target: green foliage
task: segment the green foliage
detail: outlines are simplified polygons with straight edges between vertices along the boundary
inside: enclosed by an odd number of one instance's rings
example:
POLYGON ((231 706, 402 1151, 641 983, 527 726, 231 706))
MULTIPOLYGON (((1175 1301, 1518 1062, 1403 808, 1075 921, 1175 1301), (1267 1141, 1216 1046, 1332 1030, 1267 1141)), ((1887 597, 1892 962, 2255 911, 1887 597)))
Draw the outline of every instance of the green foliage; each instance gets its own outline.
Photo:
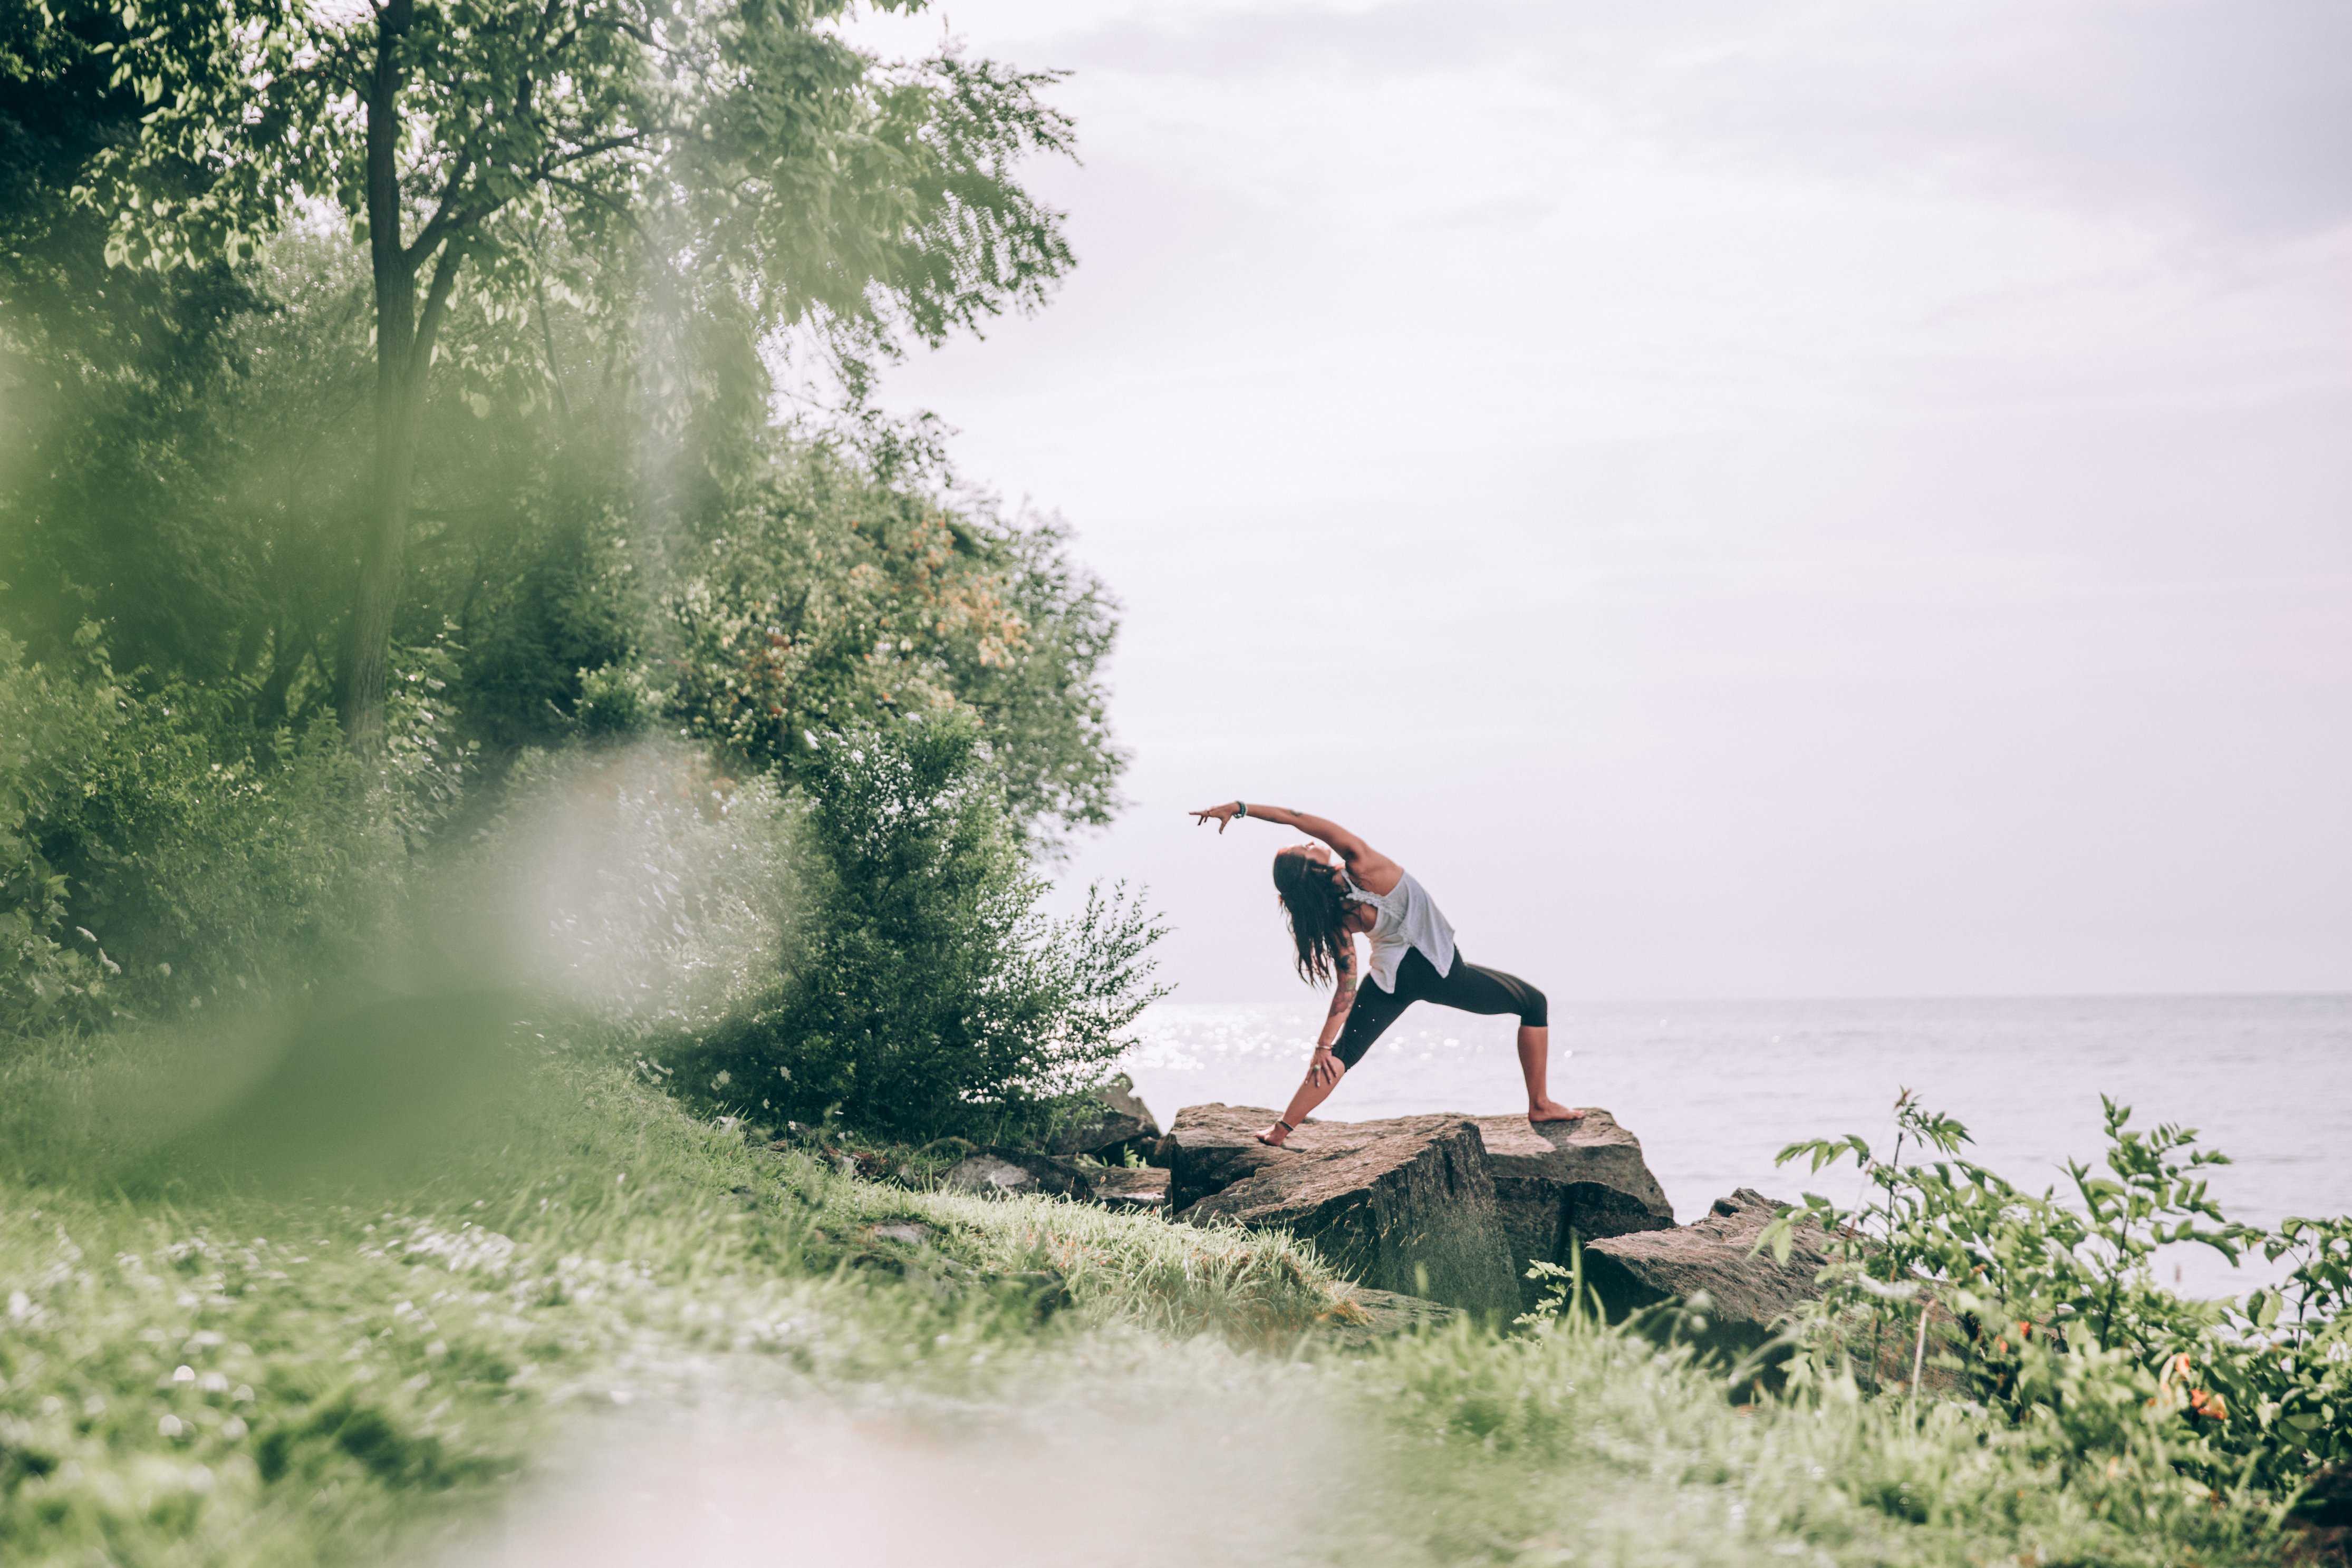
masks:
POLYGON ((1546 1260, 1533 1260, 1526 1277, 1544 1283, 1544 1293, 1534 1308, 1514 1320, 1515 1326, 1541 1333, 1601 1331, 1608 1326, 1606 1311, 1597 1291, 1585 1281, 1580 1241, 1571 1235, 1570 1263, 1564 1266, 1546 1260))
MULTIPOLYGON (((385 660, 401 612, 422 426, 436 362, 451 358, 467 382, 509 381, 519 368, 560 382, 549 321, 551 295, 587 313, 603 340, 629 350, 641 423, 665 444, 686 438, 711 400, 698 370, 747 360, 780 329, 805 323, 853 364, 910 336, 929 343, 1037 301, 1071 262, 1055 214, 1013 177, 1025 157, 1069 151, 1069 122, 1039 98, 1053 78, 946 54, 916 65, 885 66, 838 36, 848 4, 741 6, 720 0, 393 0, 352 13, 274 0, 118 0, 110 37, 84 49, 111 58, 105 92, 134 94, 142 111, 88 151, 71 198, 106 214, 105 263, 147 273, 250 266, 292 214, 338 205, 368 260, 374 331, 373 456, 338 699, 353 745, 371 755, 381 742, 385 660), (488 330, 449 332, 453 309, 470 311, 488 330)), ((493 405, 479 385, 461 384, 458 396, 478 414, 493 405)), ((70 50, 38 46, 21 52, 35 70, 70 50)))
POLYGON ((78 806, 79 768, 112 741, 123 699, 100 653, 87 653, 89 671, 84 678, 26 661, 21 645, 0 632, 0 1033, 104 1021, 110 1015, 110 981, 121 966, 71 926, 68 879, 44 852, 47 823, 78 806))
POLYGON ((1056 528, 1007 522, 984 510, 952 513, 927 495, 881 484, 821 447, 783 454, 768 481, 706 523, 673 561, 673 585, 660 599, 667 636, 647 639, 656 655, 644 679, 662 683, 661 715, 788 779, 814 784, 828 776, 814 737, 959 709, 980 719, 1010 809, 1032 840, 1051 846, 1063 828, 1108 822, 1123 758, 1108 738, 1099 667, 1113 642, 1112 605, 1098 582, 1066 560, 1066 535, 1056 528))
POLYGON ((1458 1329, 1397 1341, 1349 1369, 1382 1463, 1363 1501, 1430 1561, 1735 1566, 1780 1561, 1861 1565, 2027 1563, 2135 1565, 2276 1563, 2282 1547, 2267 1511, 2189 1485, 2147 1445, 2081 1463, 2055 1427, 1993 1423, 1957 1400, 1912 1410, 1832 1377, 1781 1397, 1737 1406, 1687 1350, 1660 1350, 1643 1335, 1590 1327, 1492 1339, 1458 1329))
POLYGON ((803 927, 797 806, 766 775, 735 778, 688 742, 647 739, 625 747, 596 746, 527 753, 509 774, 500 810, 467 846, 465 869, 445 904, 475 905, 484 927, 467 945, 476 954, 497 954, 493 975, 630 1031, 708 1028, 774 993, 781 967, 803 927))
POLYGON ((256 733, 235 723, 220 694, 173 683, 146 695, 114 672, 93 625, 68 657, 38 664, 0 634, 0 722, 9 738, 0 758, 0 1030, 22 1032, 69 1022, 93 1026, 356 971, 370 964, 408 875, 411 852, 454 809, 466 760, 439 695, 451 658, 446 647, 412 650, 396 687, 389 747, 373 774, 345 750, 327 721, 256 733))
POLYGON ((2174 1124, 2134 1129, 2129 1108, 2105 1099, 2105 1175, 2080 1161, 2067 1166, 2074 1201, 2025 1191, 1958 1155, 1969 1134, 1957 1121, 1927 1112, 1906 1090, 1896 1103, 1897 1137, 1891 1157, 1880 1161, 1859 1135, 1790 1145, 1780 1160, 1809 1159, 1813 1171, 1851 1157, 1864 1175, 1872 1196, 1851 1210, 1812 1193, 1780 1214, 1760 1241, 1785 1260, 1795 1226, 1822 1225, 1833 1239, 1827 1293, 1810 1331, 1814 1350, 1871 1382, 1884 1382, 1882 1343, 1892 1333, 1915 1387, 1923 1361, 2020 1422, 2054 1424, 2082 1458, 2145 1448, 2213 1486, 2291 1497, 2326 1467, 2352 1458, 2352 1220, 2288 1219, 2273 1233, 2230 1221, 2209 1193, 2204 1172, 2227 1157, 2195 1146, 2195 1131, 2174 1124), (2150 1262, 2161 1246, 2203 1244, 2233 1260, 2258 1249, 2273 1261, 2292 1260, 2284 1284, 2230 1301, 2188 1300, 2158 1284, 2150 1262))
POLYGON ((994 1131, 1043 1119, 1056 1103, 1101 1081, 1127 1043, 1122 1030, 1161 990, 1150 984, 1149 949, 1160 932, 1138 903, 1096 892, 1075 920, 1049 921, 1035 909, 1045 885, 1032 874, 975 723, 950 711, 819 741, 808 786, 809 936, 793 959, 780 1002, 682 1054, 687 1083, 753 1117, 817 1120, 837 1115, 857 1125, 910 1136, 994 1131))
MULTIPOLYGON (((1253 1541, 1275 1555, 1404 1564, 1591 1562, 1660 1568, 1795 1561, 1849 1568, 2029 1563, 2264 1568, 2291 1555, 2266 1507, 2188 1484, 2149 1443, 2083 1461, 2054 1424, 1991 1422, 1959 1400, 1910 1409, 1832 1378, 1783 1399, 1736 1406, 1692 1356, 1599 1327, 1502 1336, 1461 1324, 1342 1350, 1325 1329, 1355 1314, 1325 1268, 1292 1239, 1061 1203, 892 1190, 761 1151, 608 1065, 592 1040, 543 1061, 481 1130, 397 1187, 276 1190, 185 1185, 164 1197, 129 1196, 71 1176, 94 1165, 59 1128, 126 1138, 119 1103, 109 1063, 169 1084, 219 1070, 194 1037, 124 1059, 126 1040, 53 1041, 0 1058, 0 1544, 9 1560, 320 1565, 430 1554, 551 1451, 574 1452, 583 1431, 614 1439, 635 1474, 673 1396, 714 1420, 734 1393, 750 1418, 727 1438, 735 1459, 787 1409, 803 1428, 830 1402, 890 1411, 889 1454, 921 1435, 940 1464, 1006 1443, 1087 1448, 1105 1485, 1157 1496, 1171 1465, 1199 1479, 1220 1438, 1279 1413, 1285 1441, 1245 1460, 1300 1500, 1253 1541), (1041 1284, 1067 1306, 1041 1315, 1041 1284)), ((499 1516, 485 1550, 534 1541, 526 1513, 499 1516)), ((723 1509, 739 1495, 714 1471, 702 1495, 723 1509)), ((1192 1489, 1223 1508, 1267 1496, 1192 1489)), ((663 1518, 692 1556, 694 1521, 663 1518)), ((764 1469, 735 1466, 764 1497, 764 1469)))
POLYGON ((440 1149, 429 1173, 362 1189, 179 1184, 168 1196, 126 1196, 80 1174, 114 1166, 93 1152, 139 1136, 119 1105, 173 1093, 233 1064, 238 1052, 190 1031, 166 1041, 57 1039, 0 1056, 0 1553, 10 1564, 83 1560, 304 1565, 401 1558, 406 1531, 460 1515, 580 1428, 558 1424, 588 1399, 627 1422, 674 1397, 715 1398, 711 1367, 766 1416, 821 1391, 854 1399, 878 1387, 947 1410, 1021 1399, 1000 1386, 1077 1343, 1131 1355, 1142 1328, 1287 1342, 1334 1307, 1332 1278, 1303 1246, 1279 1237, 1191 1228, 1048 1201, 992 1201, 878 1188, 754 1148, 608 1064, 587 1040, 486 1107, 487 1124, 440 1149), (916 1222, 931 1235, 919 1249, 874 1239, 873 1226, 916 1222), (1068 1306, 1041 1322, 1037 1282, 1049 1278, 1068 1306))
POLYGON ((336 201, 369 243, 388 242, 405 273, 453 257, 471 267, 484 297, 517 317, 545 285, 625 297, 648 248, 720 277, 751 319, 768 328, 819 313, 853 332, 903 329, 929 342, 1036 298, 1070 261, 1052 213, 1010 178, 1023 156, 1067 150, 1070 124, 1035 95, 1054 78, 952 55, 891 68, 857 50, 834 31, 850 5, 659 5, 648 0, 403 0, 358 14, 260 0, 153 0, 121 7, 110 85, 148 106, 132 135, 107 146, 89 169, 84 197, 113 216, 112 258, 151 269, 257 255, 262 239, 303 201, 336 201), (383 208, 367 162, 372 133, 394 136, 394 204, 383 208), (211 174, 197 189, 160 178, 193 167, 211 174), (401 232, 371 236, 390 217, 401 232))

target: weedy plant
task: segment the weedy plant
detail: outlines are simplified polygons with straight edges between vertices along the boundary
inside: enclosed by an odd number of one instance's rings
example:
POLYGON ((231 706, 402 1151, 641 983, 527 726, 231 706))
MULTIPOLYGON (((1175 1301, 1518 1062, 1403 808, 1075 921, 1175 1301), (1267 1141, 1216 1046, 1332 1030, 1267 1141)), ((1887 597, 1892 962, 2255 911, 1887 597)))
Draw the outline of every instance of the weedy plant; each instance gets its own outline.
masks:
POLYGON ((2101 1166, 2069 1162, 2070 1193, 2026 1191, 1960 1155, 1970 1135, 1956 1119, 1927 1110, 1907 1089, 1895 1103, 1896 1142, 1883 1160, 1859 1134, 1791 1144, 1779 1157, 1819 1171, 1851 1158, 1864 1177, 1864 1197, 1850 1208, 1814 1193, 1783 1209, 1759 1242, 1786 1261, 1800 1227, 1819 1225, 1832 1240, 1822 1297, 1799 1328, 1798 1377, 1843 1376, 1880 1390, 1932 1378, 2023 1425, 2054 1424, 2077 1464, 2150 1450, 2213 1493, 2269 1495, 2287 1509, 2352 1459, 2352 1219, 2287 1218, 2273 1231, 2231 1221, 2209 1190, 2208 1173, 2228 1157, 2196 1146, 2195 1129, 2170 1124, 2135 1129, 2130 1108, 2103 1097, 2107 1149, 2101 1166), (2224 1301, 2190 1299, 2162 1287, 2150 1266, 2160 1247, 2205 1245, 2234 1261, 2253 1253, 2290 1264, 2283 1281, 2224 1301))

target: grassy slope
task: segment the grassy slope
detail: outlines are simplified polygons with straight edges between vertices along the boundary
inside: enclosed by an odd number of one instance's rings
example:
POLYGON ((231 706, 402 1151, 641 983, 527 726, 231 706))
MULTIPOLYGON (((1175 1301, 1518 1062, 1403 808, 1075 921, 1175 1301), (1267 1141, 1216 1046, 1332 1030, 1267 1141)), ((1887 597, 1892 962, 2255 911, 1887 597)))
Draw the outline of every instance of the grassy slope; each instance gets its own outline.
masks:
POLYGON ((1275 1441, 1307 1410, 1345 1437, 1345 1459, 1316 1473, 1315 1533, 1286 1551, 1314 1561, 1592 1563, 2230 1563, 2275 1560, 2260 1522, 2126 1463, 2065 1471, 2061 1456, 1951 1408, 1912 1421, 1900 1408, 1842 1399, 1739 1411, 1698 1371, 1617 1335, 1562 1333, 1503 1339, 1456 1329, 1345 1354, 1317 1326, 1347 1312, 1312 1257, 1286 1242, 1041 1201, 991 1202, 874 1186, 747 1147, 614 1070, 549 1067, 499 1122, 498 1147, 441 1153, 429 1171, 332 1193, 252 1195, 193 1182, 124 1195, 79 1175, 84 1146, 58 1142, 59 1105, 98 1092, 89 1059, 51 1056, 0 1068, 0 1561, 299 1563, 377 1559, 387 1541, 450 1525, 502 1491, 579 1409, 660 1398, 711 1364, 759 1364, 803 1390, 887 1390, 985 1403, 1026 1380, 1131 1378, 1139 1388, 1218 1376, 1285 1402, 1262 1428, 1275 1441), (913 1220, 928 1234, 904 1240, 873 1228, 913 1220))

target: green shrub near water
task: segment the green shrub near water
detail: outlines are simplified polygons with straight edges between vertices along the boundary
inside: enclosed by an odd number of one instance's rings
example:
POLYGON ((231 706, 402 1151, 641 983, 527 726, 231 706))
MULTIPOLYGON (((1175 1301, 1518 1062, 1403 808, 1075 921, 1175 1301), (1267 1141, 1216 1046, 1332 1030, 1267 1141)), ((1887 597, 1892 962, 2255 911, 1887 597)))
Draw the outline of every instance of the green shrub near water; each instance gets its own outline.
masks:
MULTIPOLYGON (((1897 1139, 1884 1159, 1859 1134, 1790 1145, 1780 1160, 1807 1159, 1814 1171, 1850 1158, 1864 1176, 1868 1198, 1852 1209, 1812 1193, 1782 1213, 1764 1238, 1784 1259, 1793 1227, 1820 1224, 1833 1239, 1825 1298, 1796 1332, 1809 1354, 1799 1374, 1844 1377, 1911 1397, 1929 1372, 2022 1430, 2046 1430, 2062 1465, 2091 1464, 2117 1452, 2149 1452, 2200 1493, 2294 1500, 2314 1488, 2338 1489, 2352 1468, 2352 1218, 2289 1218, 2273 1231, 2231 1221, 2209 1191, 2207 1173, 2228 1157, 2196 1146, 2195 1130, 2173 1124, 2135 1129, 2129 1107, 2104 1100, 2108 1146, 2102 1166, 2070 1162, 2071 1202, 2051 1188, 2035 1194, 1959 1155, 1969 1135, 1957 1120, 1927 1111, 1906 1090, 1896 1103, 1897 1139), (2159 1247, 2188 1243, 2283 1266, 2284 1279, 2237 1300, 2199 1301, 2164 1288, 2150 1265, 2159 1247)), ((2342 1510, 2343 1500, 2313 1498, 2313 1512, 2342 1510)))
POLYGON ((686 1090, 757 1120, 831 1120, 907 1138, 997 1134, 1045 1120, 1070 1095, 1102 1081, 1128 1043, 1123 1030, 1161 990, 1151 984, 1149 949, 1160 933, 1142 905, 1118 893, 1093 893, 1076 918, 1051 921, 1037 909, 1047 886, 1034 873, 977 724, 949 709, 825 740, 807 769, 805 935, 774 1003, 670 1052, 686 1090))
POLYGON ((456 660, 444 647, 415 650, 394 686, 388 755, 373 773, 344 747, 327 719, 255 734, 216 694, 117 678, 92 629, 71 658, 35 664, 0 639, 0 1031, 110 1027, 455 961, 480 984, 540 988, 611 1016, 691 1031, 678 1055, 707 1065, 692 1083, 756 1118, 845 1116, 885 1133, 974 1131, 1036 1118, 1108 1073, 1129 1022, 1149 999, 1150 918, 1129 901, 1093 897, 1076 921, 1045 920, 1025 834, 973 717, 950 707, 832 743, 808 764, 805 787, 789 796, 760 771, 744 778, 686 743, 593 746, 527 757, 506 781, 506 806, 485 829, 447 836, 467 761, 444 699, 456 660))

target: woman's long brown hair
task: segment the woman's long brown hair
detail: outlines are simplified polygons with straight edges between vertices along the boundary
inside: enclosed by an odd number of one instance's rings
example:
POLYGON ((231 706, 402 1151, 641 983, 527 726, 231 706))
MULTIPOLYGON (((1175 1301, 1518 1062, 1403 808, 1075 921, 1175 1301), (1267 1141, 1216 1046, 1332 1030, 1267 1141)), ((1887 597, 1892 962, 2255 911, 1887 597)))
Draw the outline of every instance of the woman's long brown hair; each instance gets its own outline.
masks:
POLYGON ((1296 848, 1276 852, 1273 863, 1273 880, 1296 946, 1297 972, 1310 984, 1329 984, 1344 963, 1343 954, 1349 940, 1342 925, 1349 905, 1340 868, 1296 848))

